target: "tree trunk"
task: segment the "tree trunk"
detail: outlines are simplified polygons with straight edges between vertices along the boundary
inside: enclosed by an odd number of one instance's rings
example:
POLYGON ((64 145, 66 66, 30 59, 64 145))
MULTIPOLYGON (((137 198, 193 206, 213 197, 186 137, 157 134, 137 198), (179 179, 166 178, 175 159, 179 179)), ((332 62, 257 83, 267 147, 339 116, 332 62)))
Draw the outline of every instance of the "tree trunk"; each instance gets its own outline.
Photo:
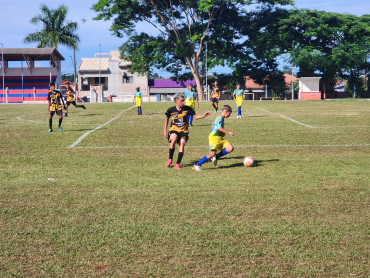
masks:
POLYGON ((199 75, 200 74, 195 74, 193 73, 197 88, 198 98, 200 101, 204 100, 204 94, 203 85, 201 81, 201 79, 199 75))

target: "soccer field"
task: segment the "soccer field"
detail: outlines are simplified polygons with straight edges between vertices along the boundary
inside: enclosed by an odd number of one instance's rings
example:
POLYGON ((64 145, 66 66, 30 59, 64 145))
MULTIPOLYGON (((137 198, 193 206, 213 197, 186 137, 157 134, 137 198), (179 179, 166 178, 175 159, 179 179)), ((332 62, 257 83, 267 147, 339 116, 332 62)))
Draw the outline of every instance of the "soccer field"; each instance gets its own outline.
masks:
POLYGON ((197 114, 212 111, 211 117, 193 121, 180 170, 164 167, 168 156, 168 142, 163 136, 164 113, 174 102, 143 103, 143 115, 139 116, 131 103, 86 104, 87 110, 71 108, 63 121, 63 133, 57 129, 58 118, 54 116, 54 132, 48 133, 47 104, 0 105, 0 277, 362 277, 369 277, 369 205, 370 101, 345 101, 245 101, 242 108, 243 118, 237 120, 234 102, 221 101, 220 105, 229 104, 235 110, 225 122, 225 128, 235 132, 235 136, 224 136, 235 147, 234 152, 220 159, 218 169, 211 163, 204 164, 200 173, 190 167, 208 152, 208 135, 216 115, 208 102, 201 102, 197 114), (242 161, 245 156, 253 156, 257 167, 244 167, 242 161))

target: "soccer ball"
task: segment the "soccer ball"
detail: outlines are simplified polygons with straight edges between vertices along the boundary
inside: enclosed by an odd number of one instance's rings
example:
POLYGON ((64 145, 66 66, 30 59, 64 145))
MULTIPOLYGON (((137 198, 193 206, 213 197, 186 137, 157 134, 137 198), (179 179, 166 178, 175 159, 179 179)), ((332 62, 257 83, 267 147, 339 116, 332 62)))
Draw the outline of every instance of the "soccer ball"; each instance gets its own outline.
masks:
POLYGON ((248 167, 252 167, 254 164, 254 159, 251 157, 245 157, 243 161, 244 166, 248 167))

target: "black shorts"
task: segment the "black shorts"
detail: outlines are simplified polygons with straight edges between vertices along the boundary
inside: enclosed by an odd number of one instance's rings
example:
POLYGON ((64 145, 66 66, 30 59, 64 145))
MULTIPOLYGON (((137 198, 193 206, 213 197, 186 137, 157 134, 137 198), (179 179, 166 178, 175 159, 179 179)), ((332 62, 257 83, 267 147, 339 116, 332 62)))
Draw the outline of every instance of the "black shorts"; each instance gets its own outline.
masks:
POLYGON ((170 138, 171 134, 175 133, 177 136, 177 141, 176 141, 179 145, 181 140, 182 139, 184 138, 187 143, 188 139, 188 133, 185 133, 181 132, 181 133, 174 131, 169 131, 168 134, 168 142, 171 143, 171 139, 170 138))
POLYGON ((53 116, 55 115, 53 114, 60 115, 58 116, 62 115, 62 110, 59 110, 55 111, 50 111, 50 115, 53 116))
POLYGON ((216 103, 220 102, 219 101, 218 98, 211 98, 211 102, 216 103))
POLYGON ((73 105, 76 106, 76 102, 74 101, 67 101, 66 104, 68 108, 71 103, 73 105))

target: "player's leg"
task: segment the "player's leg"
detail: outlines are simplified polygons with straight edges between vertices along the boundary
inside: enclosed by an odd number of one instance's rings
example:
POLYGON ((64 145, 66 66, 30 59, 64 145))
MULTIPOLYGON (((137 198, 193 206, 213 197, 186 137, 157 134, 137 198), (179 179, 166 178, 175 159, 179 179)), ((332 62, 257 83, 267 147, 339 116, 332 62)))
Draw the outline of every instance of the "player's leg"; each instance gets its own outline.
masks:
POLYGON ((183 136, 182 136, 179 143, 179 149, 177 161, 174 167, 174 168, 179 170, 180 168, 180 164, 182 160, 184 152, 184 148, 187 140, 187 135, 183 136))
POLYGON ((217 113, 218 110, 218 100, 216 100, 215 103, 215 109, 217 113))
POLYGON ((64 131, 63 130, 61 126, 63 119, 63 117, 62 110, 58 110, 57 113, 59 116, 59 122, 58 127, 60 131, 64 131))
POLYGON ((68 116, 68 108, 70 104, 71 103, 67 101, 66 104, 65 108, 66 106, 65 111, 65 116, 68 116))
POLYGON ((173 132, 172 134, 170 131, 168 139, 170 145, 169 148, 169 158, 167 162, 166 161, 166 166, 168 167, 172 164, 174 152, 175 150, 175 145, 178 139, 178 137, 177 133, 173 132))
POLYGON ((52 126, 52 119, 55 112, 54 111, 50 111, 49 118, 49 128, 48 132, 52 132, 53 131, 52 126))
POLYGON ((233 151, 233 147, 228 141, 224 140, 222 140, 218 146, 221 150, 220 152, 215 155, 212 159, 212 161, 215 167, 219 166, 217 160, 223 156, 233 151))
MULTIPOLYGON (((214 157, 216 154, 216 149, 211 149, 209 154, 207 155, 206 155, 199 160, 193 167, 193 169, 197 171, 201 171, 201 165, 208 161, 209 159, 214 157)), ((213 148, 212 145, 211 148, 213 148)))

